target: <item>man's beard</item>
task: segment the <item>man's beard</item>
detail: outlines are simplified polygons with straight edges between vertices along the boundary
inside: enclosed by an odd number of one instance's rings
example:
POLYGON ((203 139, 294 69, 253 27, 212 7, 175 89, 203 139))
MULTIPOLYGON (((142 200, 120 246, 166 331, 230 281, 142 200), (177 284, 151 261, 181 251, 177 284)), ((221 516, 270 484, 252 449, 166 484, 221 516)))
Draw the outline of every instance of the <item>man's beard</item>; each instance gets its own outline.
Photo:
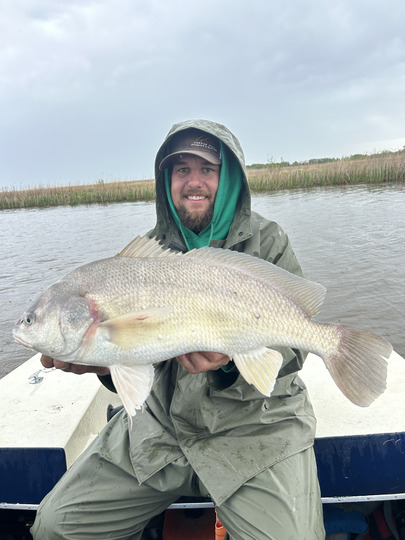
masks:
POLYGON ((204 230, 210 223, 212 219, 214 211, 214 204, 210 204, 209 208, 207 210, 204 214, 199 215, 195 215, 189 212, 184 206, 180 206, 177 210, 178 215, 180 220, 183 225, 197 234, 204 230))

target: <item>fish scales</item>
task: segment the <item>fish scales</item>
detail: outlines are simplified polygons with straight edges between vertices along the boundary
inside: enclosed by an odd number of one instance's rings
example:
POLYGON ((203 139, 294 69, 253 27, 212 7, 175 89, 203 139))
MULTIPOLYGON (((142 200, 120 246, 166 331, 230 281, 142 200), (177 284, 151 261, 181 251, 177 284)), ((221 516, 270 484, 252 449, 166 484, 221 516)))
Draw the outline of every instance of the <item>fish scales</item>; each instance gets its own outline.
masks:
MULTIPOLYGON (((242 278, 247 277, 246 273, 200 260, 180 260, 172 258, 167 260, 157 259, 146 265, 142 259, 109 259, 98 262, 92 271, 101 277, 95 283, 86 283, 87 293, 102 309, 104 318, 108 319, 123 314, 137 306, 141 309, 166 305, 169 297, 173 312, 164 329, 170 336, 175 328, 176 341, 190 340, 190 332, 195 333, 195 347, 211 347, 202 350, 214 350, 225 346, 228 352, 233 351, 235 342, 238 349, 247 340, 246 349, 267 343, 269 336, 269 328, 272 328, 271 340, 274 340, 287 326, 285 322, 289 309, 294 309, 294 305, 287 301, 267 284, 259 283, 252 279, 241 284, 242 278), (106 296, 105 290, 113 290, 112 281, 119 282, 119 287, 112 297, 106 296)), ((73 273, 70 278, 74 281, 79 277, 73 273)), ((179 354, 178 343, 174 352, 179 354)), ((167 351, 163 350, 165 355, 163 359, 167 359, 167 351)))
POLYGON ((387 359, 392 351, 391 345, 379 336, 333 323, 321 324, 313 319, 322 304, 325 292, 322 286, 291 274, 265 261, 241 253, 204 247, 181 255, 164 249, 154 240, 137 237, 119 256, 94 262, 80 267, 46 290, 23 315, 14 328, 14 338, 23 345, 63 361, 81 364, 108 366, 118 392, 129 414, 133 415, 146 399, 153 383, 153 364, 193 351, 223 352, 233 359, 243 377, 265 395, 270 395, 283 359, 276 347, 287 346, 316 353, 322 357, 337 385, 350 400, 361 406, 367 406, 385 390, 387 359))

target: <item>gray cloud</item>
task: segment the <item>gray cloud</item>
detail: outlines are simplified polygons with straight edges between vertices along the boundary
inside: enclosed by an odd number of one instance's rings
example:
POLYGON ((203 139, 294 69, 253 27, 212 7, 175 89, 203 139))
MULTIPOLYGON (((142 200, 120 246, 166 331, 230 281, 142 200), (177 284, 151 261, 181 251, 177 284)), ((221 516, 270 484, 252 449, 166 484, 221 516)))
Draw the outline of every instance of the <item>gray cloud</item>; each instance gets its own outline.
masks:
POLYGON ((154 154, 171 124, 185 118, 204 117, 225 123, 240 137, 248 163, 265 161, 271 157, 296 160, 404 147, 405 40, 401 22, 405 19, 405 4, 400 0, 388 0, 383 3, 371 0, 338 0, 334 3, 318 0, 286 2, 261 0, 242 1, 238 0, 206 1, 203 6, 180 0, 79 0, 22 0, 13 3, 2 0, 0 4, 2 16, 0 23, 0 186, 45 185, 152 177, 154 154))

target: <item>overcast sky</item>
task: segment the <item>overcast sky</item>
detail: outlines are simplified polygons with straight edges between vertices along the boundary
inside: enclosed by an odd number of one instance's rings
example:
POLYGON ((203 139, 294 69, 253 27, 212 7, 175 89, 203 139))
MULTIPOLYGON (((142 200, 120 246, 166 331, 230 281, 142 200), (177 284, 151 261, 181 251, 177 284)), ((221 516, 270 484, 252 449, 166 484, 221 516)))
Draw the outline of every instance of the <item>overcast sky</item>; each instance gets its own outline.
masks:
POLYGON ((205 118, 224 123, 238 136, 245 151, 247 164, 284 159, 290 161, 322 157, 341 157, 353 154, 403 148, 405 144, 405 0, 206 0, 202 3, 189 0, 0 0, 0 188, 83 183, 152 178, 155 153, 173 123, 190 118, 205 118))

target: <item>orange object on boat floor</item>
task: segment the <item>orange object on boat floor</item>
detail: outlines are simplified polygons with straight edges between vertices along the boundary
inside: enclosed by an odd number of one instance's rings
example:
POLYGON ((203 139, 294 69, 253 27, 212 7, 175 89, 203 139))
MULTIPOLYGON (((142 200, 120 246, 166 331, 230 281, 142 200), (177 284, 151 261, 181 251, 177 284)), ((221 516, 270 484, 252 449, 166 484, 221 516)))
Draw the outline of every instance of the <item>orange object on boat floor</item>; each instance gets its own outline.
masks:
POLYGON ((216 518, 215 529, 215 540, 221 540, 225 539, 226 533, 226 531, 224 527, 219 520, 217 516, 216 518))
POLYGON ((169 510, 166 510, 162 538, 165 540, 216 540, 216 521, 214 509, 209 508, 203 509, 169 510))

